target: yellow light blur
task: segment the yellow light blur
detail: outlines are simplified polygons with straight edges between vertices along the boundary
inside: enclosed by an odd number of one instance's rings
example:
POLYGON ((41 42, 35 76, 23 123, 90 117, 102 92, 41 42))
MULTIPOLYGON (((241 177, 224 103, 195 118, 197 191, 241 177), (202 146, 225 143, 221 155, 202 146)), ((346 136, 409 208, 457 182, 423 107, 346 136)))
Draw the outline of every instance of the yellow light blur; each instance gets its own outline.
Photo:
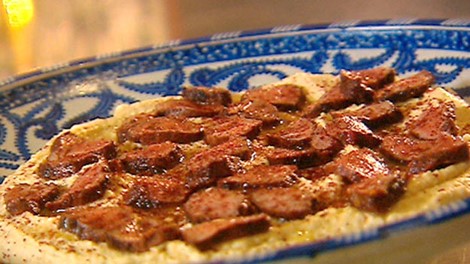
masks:
POLYGON ((34 15, 34 5, 33 0, 3 0, 3 6, 6 12, 8 25, 12 28, 21 28, 27 25, 32 19, 34 15))

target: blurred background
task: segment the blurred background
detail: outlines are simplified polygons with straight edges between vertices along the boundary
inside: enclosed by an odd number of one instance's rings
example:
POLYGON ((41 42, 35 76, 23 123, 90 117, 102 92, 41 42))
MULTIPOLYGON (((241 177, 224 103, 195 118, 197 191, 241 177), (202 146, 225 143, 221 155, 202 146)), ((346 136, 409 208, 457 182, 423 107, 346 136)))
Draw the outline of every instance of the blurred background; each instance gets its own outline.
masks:
POLYGON ((17 74, 75 59, 167 42, 174 39, 194 38, 222 32, 268 28, 281 25, 327 23, 340 21, 415 18, 457 18, 470 19, 470 0, 397 0, 393 1, 385 0, 376 1, 364 0, 349 1, 339 0, 322 1, 318 0, 158 0, 151 1, 143 0, 86 0, 74 1, 52 0, 0 0, 0 79, 17 74))

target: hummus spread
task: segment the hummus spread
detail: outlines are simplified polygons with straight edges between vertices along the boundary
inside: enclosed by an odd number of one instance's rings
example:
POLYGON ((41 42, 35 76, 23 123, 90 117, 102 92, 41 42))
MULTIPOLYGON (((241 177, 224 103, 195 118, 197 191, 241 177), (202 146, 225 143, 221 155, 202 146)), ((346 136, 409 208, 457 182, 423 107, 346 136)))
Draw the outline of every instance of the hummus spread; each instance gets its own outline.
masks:
MULTIPOLYGON (((348 202, 337 206, 327 206, 305 216, 288 220, 271 217, 273 222, 268 231, 222 242, 209 249, 201 249, 190 243, 177 239, 167 241, 140 252, 131 252, 113 247, 107 243, 81 239, 74 233, 60 228, 61 214, 54 214, 47 216, 35 214, 27 211, 13 216, 7 209, 6 193, 14 186, 21 184, 32 184, 38 181, 40 167, 50 156, 53 146, 54 138, 13 174, 8 177, 0 187, 0 261, 9 263, 177 263, 200 262, 260 255, 290 246, 313 242, 348 234, 358 233, 402 220, 470 197, 470 163, 468 159, 427 171, 415 173, 408 179, 403 194, 383 210, 365 210, 348 202)), ((142 113, 154 113, 155 106, 175 99, 168 97, 119 106, 112 117, 73 126, 69 131, 65 131, 60 134, 71 133, 84 139, 119 141, 116 131, 131 118, 142 113)), ((452 102, 455 106, 455 123, 459 129, 458 133, 467 143, 470 139, 467 129, 470 124, 470 108, 462 99, 442 88, 432 88, 425 91, 422 96, 396 103, 396 107, 404 114, 404 118, 396 127, 403 126, 415 120, 430 106, 444 102, 452 102)), ((299 73, 267 87, 276 87, 282 85, 293 85, 301 88, 309 105, 317 102, 340 82, 340 78, 336 76, 299 73)), ((301 190, 312 193, 317 197, 334 196, 347 182, 333 170, 317 181, 308 181, 301 177, 297 184, 301 190)), ((117 204, 124 194, 117 187, 104 190, 103 198, 90 202, 90 206, 109 206, 117 204)), ((321 127, 325 127, 333 115, 362 108, 362 103, 354 103, 343 109, 321 113, 311 119, 321 127)), ((77 177, 73 175, 65 178, 46 180, 66 188, 72 186, 77 177)), ((262 165, 270 163, 264 158, 255 158, 242 166, 262 165)), ((361 148, 350 143, 339 152, 342 156, 361 148)), ((190 144, 192 148, 205 148, 208 144, 198 141, 190 144)), ((244 97, 242 93, 231 95, 235 102, 244 97)), ((121 180, 124 185, 131 180, 131 176, 123 176, 121 180)), ((204 122, 204 118, 192 117, 193 122, 204 122)), ((182 228, 189 228, 193 224, 187 224, 182 228)), ((225 184, 233 184, 227 180, 225 184)))

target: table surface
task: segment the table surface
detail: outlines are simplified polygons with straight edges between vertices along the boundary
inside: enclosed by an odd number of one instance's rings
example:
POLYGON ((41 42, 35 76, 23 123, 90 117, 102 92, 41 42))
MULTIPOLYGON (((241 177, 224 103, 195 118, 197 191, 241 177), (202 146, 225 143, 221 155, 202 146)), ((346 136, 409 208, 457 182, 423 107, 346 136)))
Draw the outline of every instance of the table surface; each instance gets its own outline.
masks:
MULTIPOLYGON (((352 1, 334 0, 324 1, 302 0, 222 0, 158 0, 154 1, 140 0, 90 0, 72 1, 50 0, 1 0, 0 5, 0 79, 67 61, 102 54, 166 42, 175 39, 184 39, 210 35, 215 33, 263 28, 269 28, 280 25, 325 23, 349 20, 375 20, 395 18, 459 18, 470 19, 470 0, 421 0, 413 1, 401 0, 389 1, 384 0, 376 1, 362 0, 352 1)), ((470 263, 470 244, 452 250, 432 260, 429 264, 448 263, 470 263)))
POLYGON ((72 1, 50 0, 1 0, 0 5, 0 79, 16 74, 30 71, 36 68, 50 66, 75 59, 167 42, 174 39, 184 39, 210 35, 215 33, 275 27, 280 25, 325 23, 352 20, 374 20, 400 18, 470 18, 470 0, 397 0, 393 1, 383 0, 374 1, 364 0, 349 1, 337 0, 322 1, 316 0, 259 0, 255 1, 245 0, 157 0, 153 1, 141 0, 90 0, 72 1))

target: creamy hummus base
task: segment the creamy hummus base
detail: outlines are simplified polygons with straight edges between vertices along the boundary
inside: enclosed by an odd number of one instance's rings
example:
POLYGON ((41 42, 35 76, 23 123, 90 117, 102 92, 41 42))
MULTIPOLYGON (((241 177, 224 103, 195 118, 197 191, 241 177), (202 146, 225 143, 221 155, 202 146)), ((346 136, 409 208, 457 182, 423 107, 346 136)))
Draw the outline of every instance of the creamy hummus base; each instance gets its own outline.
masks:
MULTIPOLYGON (((268 232, 223 243, 215 250, 201 251, 182 241, 169 241, 142 253, 123 252, 110 247, 105 243, 98 243, 79 239, 73 234, 57 229, 58 217, 42 217, 33 215, 28 212, 12 217, 6 210, 3 196, 8 187, 20 183, 31 183, 37 181, 36 168, 49 154, 52 140, 14 173, 8 177, 0 187, 0 261, 9 263, 177 263, 200 262, 221 259, 234 259, 262 254, 290 246, 322 240, 343 235, 361 232, 408 218, 427 211, 470 197, 470 162, 466 161, 437 170, 423 173, 415 176, 409 181, 406 193, 386 214, 378 214, 359 210, 353 207, 337 208, 329 208, 300 220, 290 221, 272 226, 268 232)), ((144 112, 150 112, 156 104, 169 98, 159 98, 128 105, 118 106, 112 118, 100 119, 71 127, 70 132, 84 137, 116 140, 115 129, 121 125, 126 118, 144 112)), ((411 112, 412 116, 419 115, 418 101, 425 101, 427 105, 437 99, 453 101, 456 106, 457 124, 461 129, 470 126, 470 109, 464 101, 440 87, 426 92, 421 99, 412 99, 398 106, 416 108, 411 112)), ((301 73, 284 79, 279 83, 290 83, 304 87, 309 102, 314 102, 339 80, 335 75, 316 75, 301 73)), ((102 204, 112 203, 117 194, 108 190, 104 199, 94 202, 102 204)), ((328 180, 341 184, 341 178, 333 174, 317 184, 328 186, 328 180)), ((63 179, 65 185, 73 183, 74 177, 63 179)), ((462 137, 469 143, 470 135, 466 134, 462 137)), ((316 120, 321 123, 322 115, 316 120)))

